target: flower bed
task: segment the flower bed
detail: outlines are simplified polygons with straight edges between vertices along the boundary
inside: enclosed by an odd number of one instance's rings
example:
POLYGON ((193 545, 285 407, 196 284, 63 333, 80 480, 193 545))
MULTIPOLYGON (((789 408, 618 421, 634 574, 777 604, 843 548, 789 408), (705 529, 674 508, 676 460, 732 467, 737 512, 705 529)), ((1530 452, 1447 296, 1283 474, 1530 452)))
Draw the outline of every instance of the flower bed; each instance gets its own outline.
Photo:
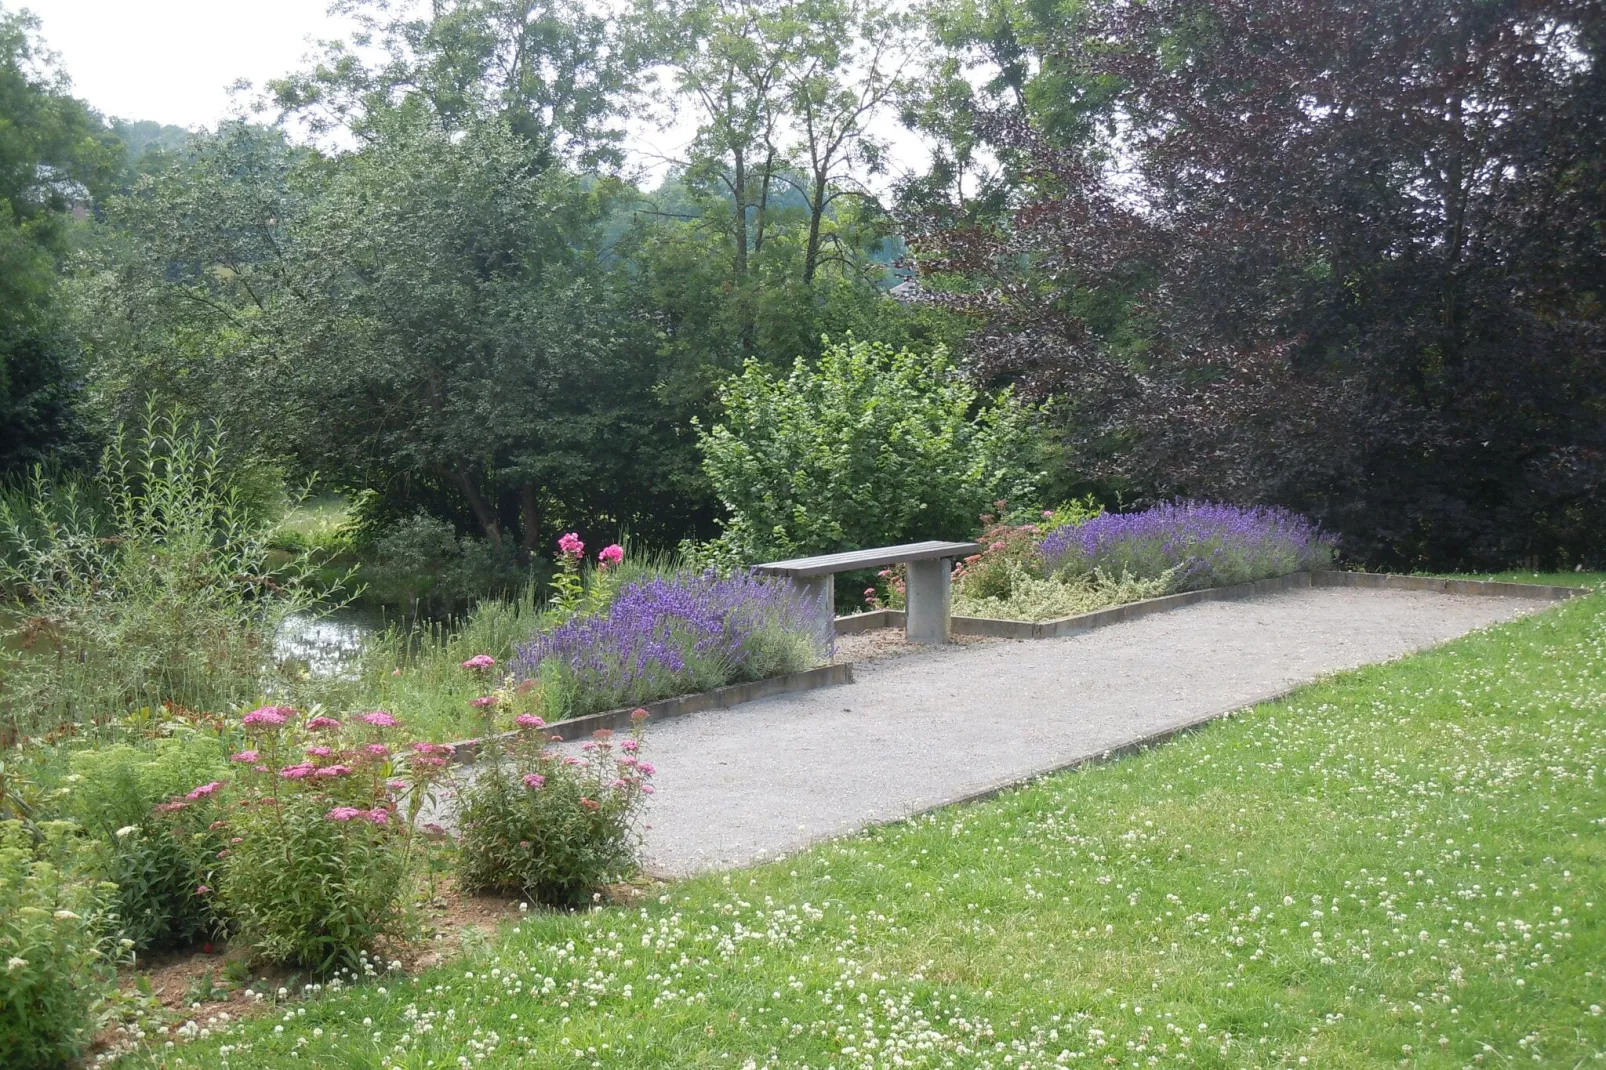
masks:
POLYGON ((807 669, 830 655, 833 634, 830 611, 787 583, 744 573, 728 577, 682 572, 624 584, 606 609, 593 616, 576 616, 521 647, 512 667, 518 676, 538 683, 549 718, 567 718, 807 669))

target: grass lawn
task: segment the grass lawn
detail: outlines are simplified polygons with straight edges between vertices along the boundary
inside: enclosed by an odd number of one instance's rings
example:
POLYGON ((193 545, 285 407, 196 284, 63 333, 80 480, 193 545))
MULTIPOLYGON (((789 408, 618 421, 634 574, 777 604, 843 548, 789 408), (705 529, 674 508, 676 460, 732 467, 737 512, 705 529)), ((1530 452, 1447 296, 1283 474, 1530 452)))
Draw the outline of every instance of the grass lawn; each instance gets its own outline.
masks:
POLYGON ((1583 571, 1540 572, 1529 570, 1515 570, 1495 573, 1468 573, 1450 574, 1456 578, 1577 587, 1599 587, 1606 582, 1606 572, 1594 571, 1583 571))
MULTIPOLYGON (((196 1067, 785 1067, 1311 1066, 1606 1066, 1606 595, 1596 595, 1405 660, 1343 675, 1133 758, 1041 781, 984 804, 956 808, 819 847, 777 864, 675 884, 644 906, 573 915, 534 914, 480 954, 413 979, 383 978, 303 1001, 192 1044, 130 1057, 129 1064, 196 1067)), ((909 761, 942 740, 911 740, 909 761)))

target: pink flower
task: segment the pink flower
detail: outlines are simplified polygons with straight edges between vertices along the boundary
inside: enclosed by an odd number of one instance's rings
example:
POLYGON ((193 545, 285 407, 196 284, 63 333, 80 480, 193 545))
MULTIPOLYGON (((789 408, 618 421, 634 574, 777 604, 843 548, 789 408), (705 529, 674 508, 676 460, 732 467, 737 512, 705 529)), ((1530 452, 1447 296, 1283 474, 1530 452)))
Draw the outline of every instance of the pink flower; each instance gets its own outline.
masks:
POLYGON ((570 532, 565 534, 560 537, 557 544, 560 551, 563 555, 578 558, 584 554, 584 544, 576 533, 570 532))
POLYGON ((203 884, 197 887, 195 895, 207 895, 211 890, 209 886, 203 884))
POLYGON ((1047 519, 1051 519, 1054 515, 1053 510, 1043 510, 1042 513, 1043 518, 1047 519))
POLYGON ((306 748, 305 754, 314 757, 327 757, 332 753, 331 748, 324 746, 313 746, 306 748))
POLYGON ((263 726, 273 728, 283 726, 287 721, 290 715, 295 712, 293 708, 281 706, 264 706, 253 710, 245 714, 242 718, 242 724, 248 726, 263 726))
POLYGON ((367 754, 377 758, 388 757, 390 754, 390 748, 383 744, 377 743, 365 745, 364 749, 367 754))
POLYGON ((450 745, 425 742, 415 742, 412 746, 413 750, 419 754, 424 755, 448 756, 454 753, 454 748, 450 745))
POLYGON ((524 774, 523 781, 526 788, 533 790, 539 789, 544 786, 546 779, 543 775, 535 773, 524 774))
POLYGON ((405 791, 409 785, 405 781, 397 779, 387 780, 387 787, 393 791, 405 791))
POLYGON ((990 544, 989 549, 993 551, 1001 550, 1005 548, 1005 543, 1001 541, 995 541, 990 544))
POLYGON ((261 757, 258 751, 252 750, 245 750, 231 756, 229 760, 233 762, 253 764, 259 762, 261 757))
POLYGON ((580 746, 583 751, 591 751, 597 748, 597 744, 592 741, 587 741, 580 746))
POLYGON ((439 757, 420 755, 415 755, 409 761, 414 769, 420 769, 440 768, 446 766, 446 759, 439 757))
POLYGON ((639 741, 632 739, 627 739, 621 743, 621 749, 627 752, 632 753, 639 749, 639 741))
POLYGON ((611 544, 598 553, 599 565, 604 569, 618 564, 622 561, 624 554, 622 547, 617 544, 611 544))
POLYGON ((615 789, 625 787, 628 782, 621 778, 615 778, 609 783, 609 787, 615 789))
POLYGON ((638 708, 630 714, 630 720, 634 723, 639 723, 648 719, 649 715, 645 708, 638 708))
POLYGON ((359 817, 364 813, 361 809, 349 806, 340 806, 332 809, 326 813, 325 818, 332 821, 349 821, 359 817))
POLYGON ((872 587, 868 587, 864 589, 864 596, 867 598, 874 598, 877 594, 876 588, 872 587))
POLYGON ((480 696, 470 700, 469 704, 473 707, 479 709, 486 709, 493 708, 497 703, 497 698, 493 695, 480 696))
POLYGON ((352 771, 349 766, 341 764, 336 764, 316 769, 312 775, 322 778, 333 778, 349 775, 352 771))
POLYGON ((571 755, 570 756, 566 756, 562 759, 564 764, 572 766, 577 766, 582 764, 580 759, 571 755))
POLYGON ((493 668, 496 663, 494 658, 486 654, 478 654, 461 663, 461 667, 467 670, 487 670, 493 668))
POLYGON ((370 823, 377 825, 389 824, 389 812, 380 808, 375 808, 362 813, 361 816, 370 823))
POLYGON ((387 711, 381 710, 376 710, 362 715, 361 719, 371 725, 382 728, 399 727, 399 721, 387 711))
POLYGON ((539 729, 545 727, 545 723, 543 719, 538 716, 527 714, 521 714, 514 718, 514 723, 521 728, 539 729))
POLYGON ((215 793, 224 786, 222 782, 218 781, 213 781, 195 788, 186 795, 186 799, 193 801, 209 796, 215 793))
POLYGON ((284 767, 278 772, 281 778, 296 780, 302 779, 312 774, 315 768, 312 762, 303 762, 295 765, 284 767))
POLYGON ((157 813, 169 813, 178 811, 187 808, 187 803, 183 801, 175 800, 156 805, 153 809, 157 813))
POLYGON ((334 718, 321 715, 312 718, 308 721, 306 727, 312 730, 318 730, 336 728, 341 727, 341 722, 334 718))
POLYGON ((585 808, 595 811, 601 808, 601 804, 595 800, 585 797, 581 797, 578 802, 585 808))
POLYGON ((652 763, 645 761, 639 761, 636 766, 637 770, 644 776, 653 776, 656 772, 656 768, 652 763))
POLYGON ((639 789, 645 794, 651 794, 655 793, 655 789, 652 785, 646 784, 642 784, 639 789))

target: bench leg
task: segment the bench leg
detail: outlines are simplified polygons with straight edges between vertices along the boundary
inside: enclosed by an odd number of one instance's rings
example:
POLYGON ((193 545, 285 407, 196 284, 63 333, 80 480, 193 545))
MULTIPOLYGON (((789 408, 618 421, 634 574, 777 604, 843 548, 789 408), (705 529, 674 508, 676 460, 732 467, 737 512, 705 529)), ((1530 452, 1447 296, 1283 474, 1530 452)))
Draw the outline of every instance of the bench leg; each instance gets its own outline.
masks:
POLYGON ((950 558, 910 562, 906 571, 906 637, 910 642, 946 644, 950 639, 951 621, 951 569, 950 558))
POLYGON ((835 616, 834 601, 834 574, 827 574, 819 576, 795 578, 794 582, 802 591, 805 596, 823 602, 828 617, 834 620, 835 616))

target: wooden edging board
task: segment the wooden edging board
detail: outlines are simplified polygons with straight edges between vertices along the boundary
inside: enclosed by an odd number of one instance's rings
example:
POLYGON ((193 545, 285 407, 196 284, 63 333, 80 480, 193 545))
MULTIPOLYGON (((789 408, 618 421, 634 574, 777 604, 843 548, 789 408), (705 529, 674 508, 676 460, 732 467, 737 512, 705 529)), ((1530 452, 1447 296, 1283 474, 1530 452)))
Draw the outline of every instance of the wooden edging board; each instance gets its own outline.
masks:
MULTIPOLYGON (((632 727, 631 716, 636 708, 646 709, 649 724, 692 713, 725 708, 765 698, 853 682, 852 663, 840 663, 820 666, 800 672, 730 685, 709 691, 669 698, 631 707, 582 716, 550 724, 541 730, 544 738, 571 741, 588 737, 597 730, 629 731, 632 727)), ((472 760, 482 745, 482 740, 473 739, 451 743, 453 761, 462 762, 472 760)), ((516 733, 500 733, 496 738, 503 741, 514 738, 516 733)))

